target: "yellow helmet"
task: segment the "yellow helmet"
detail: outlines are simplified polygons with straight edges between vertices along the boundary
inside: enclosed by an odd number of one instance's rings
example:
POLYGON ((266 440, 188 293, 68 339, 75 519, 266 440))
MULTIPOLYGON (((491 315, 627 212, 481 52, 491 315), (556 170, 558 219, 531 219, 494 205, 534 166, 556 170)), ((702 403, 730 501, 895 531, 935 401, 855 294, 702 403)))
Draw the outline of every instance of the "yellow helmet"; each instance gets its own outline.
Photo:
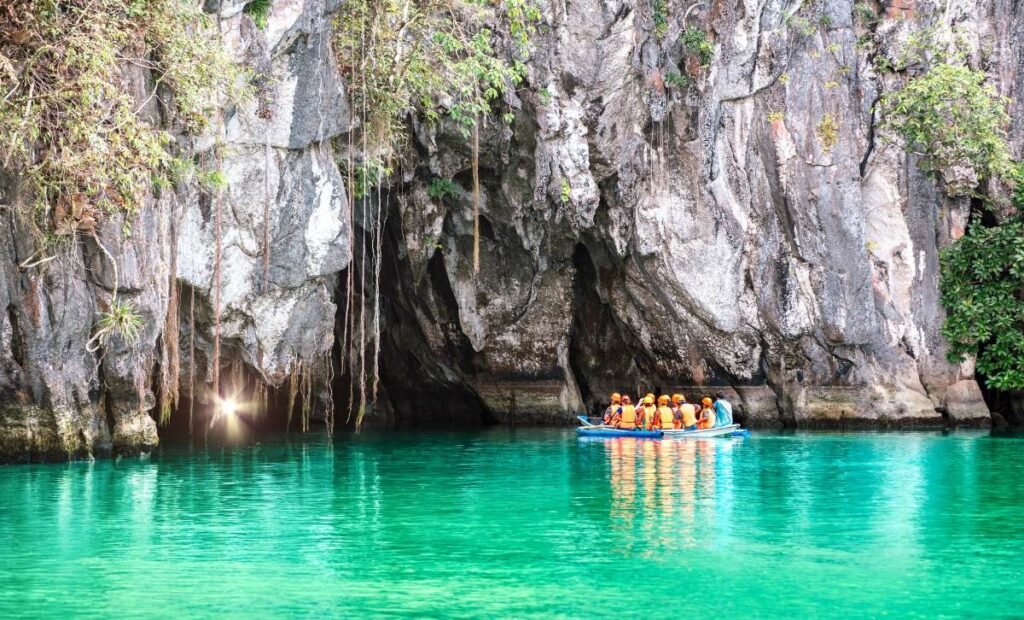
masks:
POLYGON ((710 407, 713 403, 712 399, 708 397, 704 397, 701 402, 706 407, 710 407))
POLYGON ((659 406, 660 405, 667 405, 669 401, 669 396, 665 395, 661 395, 658 399, 659 406))
POLYGON ((619 403, 621 400, 621 395, 618 393, 612 393, 611 396, 611 402, 614 403, 619 403))
POLYGON ((686 402, 685 397, 681 394, 672 394, 672 401, 674 404, 678 404, 686 402))
POLYGON ((654 399, 653 395, 646 395, 644 399, 644 403, 650 405, 654 404, 654 399))

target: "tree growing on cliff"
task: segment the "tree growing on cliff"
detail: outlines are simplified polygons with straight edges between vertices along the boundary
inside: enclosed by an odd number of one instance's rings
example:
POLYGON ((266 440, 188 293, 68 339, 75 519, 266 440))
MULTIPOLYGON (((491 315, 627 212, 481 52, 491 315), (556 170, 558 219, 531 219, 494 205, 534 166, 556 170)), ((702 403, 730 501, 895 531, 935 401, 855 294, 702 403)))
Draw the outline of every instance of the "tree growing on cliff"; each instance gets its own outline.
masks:
POLYGON ((923 74, 913 78, 900 90, 884 94, 881 101, 885 116, 884 127, 899 136, 905 149, 920 156, 919 164, 925 171, 942 173, 952 194, 969 194, 981 181, 1003 177, 1010 171, 1012 162, 1006 140, 1009 121, 1007 110, 1008 100, 987 83, 985 73, 966 66, 942 62, 923 74), (950 172, 957 167, 968 173, 961 178, 950 172))
POLYGON ((1018 163, 1010 175, 1015 186, 1013 201, 1016 213, 1012 218, 997 225, 985 226, 978 214, 974 217, 965 236, 942 252, 940 290, 942 303, 948 313, 942 331, 951 346, 949 355, 950 361, 961 362, 967 354, 977 358, 977 370, 985 376, 988 387, 1003 390, 1024 390, 1024 215, 1024 165, 1018 163))

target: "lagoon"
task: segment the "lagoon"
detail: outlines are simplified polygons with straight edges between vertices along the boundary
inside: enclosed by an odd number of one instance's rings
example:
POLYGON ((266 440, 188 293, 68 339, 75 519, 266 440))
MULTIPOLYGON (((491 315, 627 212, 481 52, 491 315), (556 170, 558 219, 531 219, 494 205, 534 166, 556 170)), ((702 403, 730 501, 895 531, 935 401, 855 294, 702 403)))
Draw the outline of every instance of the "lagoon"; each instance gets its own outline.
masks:
POLYGON ((775 617, 855 617, 1020 616, 1024 606, 1024 438, 983 433, 757 433, 745 439, 692 440, 581 439, 568 429, 496 429, 468 432, 425 432, 268 438, 263 443, 209 448, 167 445, 147 459, 0 467, 0 617, 360 616, 675 617, 685 614, 775 617))

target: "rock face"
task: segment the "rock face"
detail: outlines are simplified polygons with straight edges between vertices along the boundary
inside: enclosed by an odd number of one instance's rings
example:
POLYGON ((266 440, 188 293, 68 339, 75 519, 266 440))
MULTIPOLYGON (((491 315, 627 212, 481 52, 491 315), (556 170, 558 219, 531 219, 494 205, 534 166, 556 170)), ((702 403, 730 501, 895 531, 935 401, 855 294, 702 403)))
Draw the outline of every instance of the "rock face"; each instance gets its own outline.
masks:
MULTIPOLYGON (((472 271, 471 150, 454 128, 414 128, 418 161, 350 214, 339 148, 354 124, 329 42, 331 14, 340 4, 329 0, 275 0, 266 29, 258 30, 234 0, 208 8, 219 11, 225 44, 258 74, 256 102, 224 109, 212 134, 182 139, 204 170, 219 162, 228 184, 219 194, 189 182, 148 202, 124 238, 119 222, 105 226, 101 240, 117 265, 120 291, 147 319, 139 345, 130 348, 114 337, 95 355, 84 348, 113 287, 111 260, 88 238, 61 260, 27 268, 35 248, 10 214, 0 241, 0 459, 145 451, 158 442, 153 419, 168 303, 177 289, 183 368, 194 340, 199 386, 213 374, 215 212, 221 210, 221 361, 242 364, 266 385, 277 387, 306 367, 322 402, 338 365, 330 360, 346 267, 362 264, 371 204, 381 204, 380 287, 360 286, 367 304, 381 298, 380 395, 366 421, 382 425, 462 422, 565 423, 615 389, 729 393, 745 423, 815 426, 983 424, 989 415, 970 365, 947 363, 938 293, 938 251, 963 233, 972 204, 955 190, 965 177, 952 171, 937 181, 919 173, 914 158, 884 141, 873 106, 882 92, 899 87, 898 76, 875 68, 901 54, 911 32, 926 28, 935 14, 970 33, 974 64, 986 67, 1002 93, 1024 92, 1024 11, 1009 0, 984 0, 938 11, 927 3, 875 8, 884 18, 864 21, 850 0, 793 7, 778 0, 691 5, 667 2, 668 29, 656 32, 653 3, 600 0, 547 3, 527 86, 502 104, 516 115, 511 126, 492 121, 481 128, 481 270, 472 271), (435 177, 455 181, 458 193, 441 201, 426 190, 435 177), (703 32, 715 52, 704 60, 681 34, 703 32)), ((1024 147, 1019 100, 1012 133, 1015 150, 1024 147)))
MULTIPOLYGON (((91 239, 83 239, 53 261, 30 268, 36 247, 13 214, 3 213, 6 225, 0 233, 0 335, 0 461, 147 451, 158 443, 155 409, 167 344, 163 341, 172 284, 180 306, 181 368, 190 368, 189 343, 196 346, 196 386, 207 385, 212 373, 214 234, 217 207, 222 215, 220 308, 222 360, 227 366, 239 361, 273 388, 304 366, 317 385, 326 387, 333 336, 337 274, 349 263, 351 230, 345 191, 330 140, 348 130, 349 116, 343 87, 329 47, 330 12, 338 7, 336 1, 278 1, 263 33, 241 12, 245 3, 225 3, 218 9, 225 43, 238 58, 258 70, 259 97, 243 107, 227 107, 209 135, 179 138, 187 152, 195 153, 198 178, 146 203, 125 238, 121 221, 109 221, 100 237, 111 257, 106 256, 91 239), (98 313, 108 309, 114 284, 111 260, 118 266, 119 299, 132 303, 146 324, 138 343, 130 348, 116 336, 94 353, 86 350, 98 313), (201 191, 198 177, 218 160, 227 184, 223 192, 201 191)), ((145 99, 146 76, 133 73, 127 83, 145 99)), ((143 111, 159 123, 161 110, 154 102, 143 111)), ((0 178, 7 193, 17 192, 14 180, 0 178)), ((208 399, 204 390, 196 390, 200 406, 208 399)))
MULTIPOLYGON (((531 68, 538 97, 508 103, 521 110, 511 130, 491 128, 484 155, 484 266, 474 275, 468 262, 471 227, 468 192, 437 205, 421 188, 399 202, 402 288, 391 299, 404 307, 392 347, 410 350, 409 332, 422 334, 416 368, 405 376, 406 387, 423 371, 462 386, 481 398, 497 420, 563 420, 581 404, 593 406, 614 390, 688 391, 692 397, 720 385, 740 403, 741 417, 749 422, 834 426, 932 424, 985 422, 989 416, 970 365, 950 365, 939 329, 944 318, 938 300, 938 250, 963 233, 971 204, 956 193, 954 174, 938 184, 918 171, 914 158, 883 142, 872 107, 883 90, 899 87, 894 76, 877 72, 875 58, 895 60, 911 31, 926 28, 934 8, 920 3, 917 14, 896 9, 877 24, 856 22, 853 2, 831 2, 795 10, 776 1, 701 5, 682 22, 686 7, 670 1, 668 32, 654 35, 652 8, 644 3, 587 0, 549 7, 550 33, 543 37, 531 68), (706 33, 716 53, 708 66, 676 39, 691 27, 706 33)), ((1008 5, 997 3, 945 15, 978 38, 1003 90, 1012 93, 1021 59, 1011 46, 993 47, 1005 25, 1022 20, 1008 5)), ((469 154, 457 135, 420 136, 429 175, 466 181, 469 154)))

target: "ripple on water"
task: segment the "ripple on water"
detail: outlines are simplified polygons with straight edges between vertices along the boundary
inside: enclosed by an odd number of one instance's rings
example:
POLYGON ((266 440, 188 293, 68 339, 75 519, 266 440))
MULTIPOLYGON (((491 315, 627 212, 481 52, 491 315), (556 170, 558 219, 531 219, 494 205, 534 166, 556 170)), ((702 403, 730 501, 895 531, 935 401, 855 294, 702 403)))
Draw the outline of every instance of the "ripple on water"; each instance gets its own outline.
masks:
POLYGON ((148 460, 4 467, 0 475, 0 617, 70 615, 98 616, 329 615, 555 616, 720 614, 866 616, 1014 615, 1024 609, 1024 595, 1016 585, 1024 576, 1024 440, 973 433, 838 433, 756 434, 748 439, 696 441, 579 440, 568 430, 496 430, 468 433, 368 434, 329 441, 319 436, 202 452, 170 447, 148 460))

